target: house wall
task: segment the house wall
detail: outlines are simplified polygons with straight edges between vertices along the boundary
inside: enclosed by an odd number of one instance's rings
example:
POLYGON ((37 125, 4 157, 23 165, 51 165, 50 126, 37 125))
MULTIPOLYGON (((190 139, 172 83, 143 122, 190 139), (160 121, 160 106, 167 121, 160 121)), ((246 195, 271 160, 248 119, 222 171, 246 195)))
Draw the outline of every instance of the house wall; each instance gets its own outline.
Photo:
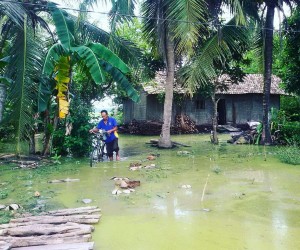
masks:
MULTIPOLYGON (((263 114, 263 108, 262 104, 263 96, 262 94, 246 94, 242 95, 224 95, 220 98, 224 98, 226 103, 226 117, 227 123, 238 124, 244 124, 250 121, 261 121, 263 114)), ((273 107, 279 109, 280 107, 280 95, 270 95, 270 108, 273 107)))
POLYGON ((149 120, 157 120, 162 121, 163 119, 163 109, 164 103, 158 100, 157 95, 148 95, 146 100, 147 104, 146 119, 149 120))
POLYGON ((130 121, 134 119, 137 120, 146 120, 147 102, 146 103, 147 97, 147 96, 144 92, 140 94, 140 99, 138 103, 136 103, 131 100, 125 100, 123 103, 123 112, 124 122, 125 124, 130 123, 130 121))
MULTIPOLYGON (((226 122, 234 124, 244 124, 251 120, 256 121, 262 120, 262 94, 251 94, 231 95, 218 95, 217 98, 225 99, 226 111, 226 122)), ((124 113, 124 122, 129 123, 132 119, 141 120, 156 120, 163 121, 163 106, 164 104, 158 101, 157 95, 148 95, 141 93, 140 103, 135 103, 130 100, 126 100, 123 107, 124 113)), ((196 97, 192 99, 188 99, 181 105, 179 105, 175 102, 173 106, 172 121, 174 122, 176 115, 182 113, 187 114, 198 125, 207 124, 211 124, 213 109, 213 102, 209 99, 204 99, 200 97, 196 97)), ((280 95, 270 95, 270 107, 280 108, 280 95)))

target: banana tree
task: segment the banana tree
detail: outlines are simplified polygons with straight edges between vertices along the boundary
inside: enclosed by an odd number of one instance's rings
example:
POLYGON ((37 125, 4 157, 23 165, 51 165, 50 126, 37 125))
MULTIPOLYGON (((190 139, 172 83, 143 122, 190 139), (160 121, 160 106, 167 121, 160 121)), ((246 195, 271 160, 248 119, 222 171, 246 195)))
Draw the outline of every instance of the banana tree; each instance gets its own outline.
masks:
MULTIPOLYGON (((127 94, 132 100, 137 101, 139 97, 137 93, 128 80, 125 75, 130 73, 130 69, 120 58, 104 45, 100 43, 89 42, 85 44, 78 44, 78 39, 76 39, 75 24, 75 20, 66 12, 56 7, 55 4, 50 3, 48 6, 56 28, 58 40, 48 51, 43 68, 43 74, 55 80, 55 84, 54 89, 42 83, 40 88, 39 109, 40 112, 45 111, 48 107, 50 98, 54 93, 58 106, 58 118, 65 118, 69 112, 69 105, 70 101, 69 96, 69 88, 72 81, 72 70, 75 65, 81 65, 87 70, 90 77, 96 84, 106 84, 106 75, 110 74, 113 80, 119 85, 126 90, 127 94)), ((48 154, 48 150, 44 150, 44 154, 48 154)))

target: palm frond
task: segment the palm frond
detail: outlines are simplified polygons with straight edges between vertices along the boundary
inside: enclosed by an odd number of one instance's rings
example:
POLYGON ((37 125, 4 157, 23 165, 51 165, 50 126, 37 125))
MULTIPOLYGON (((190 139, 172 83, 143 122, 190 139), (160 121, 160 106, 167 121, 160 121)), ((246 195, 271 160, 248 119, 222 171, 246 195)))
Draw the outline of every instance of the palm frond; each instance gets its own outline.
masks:
POLYGON ((216 77, 217 75, 214 65, 215 61, 221 63, 225 60, 228 60, 231 56, 233 52, 238 53, 242 47, 241 48, 241 43, 247 43, 249 38, 249 31, 246 29, 234 26, 231 24, 234 22, 234 18, 228 22, 229 26, 222 26, 222 40, 219 39, 219 34, 217 33, 208 40, 200 51, 198 56, 197 56, 187 65, 179 72, 180 80, 185 87, 189 89, 190 94, 194 93, 199 86, 207 84, 210 80, 216 77))
POLYGON ((153 46, 158 46, 160 51, 163 56, 165 63, 166 61, 166 43, 165 45, 167 31, 167 27, 166 14, 165 7, 162 0, 145 0, 142 5, 142 15, 148 17, 143 20, 143 28, 142 28, 144 35, 145 39, 153 46))
POLYGON ((35 111, 37 87, 36 81, 38 81, 38 76, 41 71, 42 65, 41 61, 43 56, 42 55, 41 41, 35 36, 33 30, 24 22, 25 24, 22 30, 16 31, 16 34, 10 54, 13 55, 9 64, 8 77, 14 80, 9 91, 9 99, 13 108, 13 112, 10 117, 11 121, 15 126, 17 142, 17 152, 20 153, 20 142, 27 137, 30 132, 32 125, 32 118, 35 111))
POLYGON ((201 30, 203 30, 206 22, 207 22, 206 17, 207 8, 205 0, 183 0, 177 1, 169 0, 164 4, 168 4, 168 9, 167 18, 173 20, 179 20, 177 21, 170 22, 171 29, 173 32, 175 40, 179 41, 177 47, 179 53, 185 51, 191 53, 191 52, 198 41, 201 34, 201 30))
POLYGON ((243 1, 241 0, 229 0, 230 11, 235 15, 236 25, 246 25, 247 21, 247 19, 244 10, 243 5, 243 1))
POLYGON ((24 8, 19 3, 19 1, 15 1, 0 1, 0 13, 3 13, 11 20, 20 28, 23 28, 23 19, 24 15, 26 12, 24 8))
POLYGON ((136 0, 120 0, 116 1, 111 1, 112 5, 112 7, 109 14, 111 30, 114 31, 117 24, 123 22, 127 22, 131 20, 133 15, 134 15, 134 11, 136 4, 136 0))
POLYGON ((250 42, 251 42, 253 53, 254 51, 255 58, 257 58, 259 63, 258 64, 259 68, 258 69, 259 72, 263 72, 264 70, 264 38, 262 29, 256 26, 256 28, 253 33, 250 42))

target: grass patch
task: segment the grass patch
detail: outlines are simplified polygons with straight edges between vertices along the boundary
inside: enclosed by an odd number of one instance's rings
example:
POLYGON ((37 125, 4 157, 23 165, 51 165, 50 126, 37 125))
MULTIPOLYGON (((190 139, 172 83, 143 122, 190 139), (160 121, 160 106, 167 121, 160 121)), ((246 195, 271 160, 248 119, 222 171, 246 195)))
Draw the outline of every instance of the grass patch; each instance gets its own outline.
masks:
POLYGON ((294 146, 287 146, 289 147, 285 147, 279 148, 278 152, 278 156, 281 162, 294 165, 300 165, 300 150, 298 147, 294 146))

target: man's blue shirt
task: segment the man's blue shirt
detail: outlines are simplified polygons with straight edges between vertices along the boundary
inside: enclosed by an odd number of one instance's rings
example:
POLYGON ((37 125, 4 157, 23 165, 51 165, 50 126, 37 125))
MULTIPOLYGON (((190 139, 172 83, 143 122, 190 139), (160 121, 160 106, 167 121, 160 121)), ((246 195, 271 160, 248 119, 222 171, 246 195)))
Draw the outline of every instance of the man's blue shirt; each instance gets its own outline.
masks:
MULTIPOLYGON (((97 127, 98 129, 102 129, 106 131, 110 130, 117 126, 117 122, 115 118, 111 117, 108 117, 107 123, 105 124, 103 119, 98 123, 97 127)), ((112 141, 116 138, 114 131, 113 133, 110 133, 109 137, 107 134, 107 140, 106 138, 105 142, 108 143, 112 141)))

